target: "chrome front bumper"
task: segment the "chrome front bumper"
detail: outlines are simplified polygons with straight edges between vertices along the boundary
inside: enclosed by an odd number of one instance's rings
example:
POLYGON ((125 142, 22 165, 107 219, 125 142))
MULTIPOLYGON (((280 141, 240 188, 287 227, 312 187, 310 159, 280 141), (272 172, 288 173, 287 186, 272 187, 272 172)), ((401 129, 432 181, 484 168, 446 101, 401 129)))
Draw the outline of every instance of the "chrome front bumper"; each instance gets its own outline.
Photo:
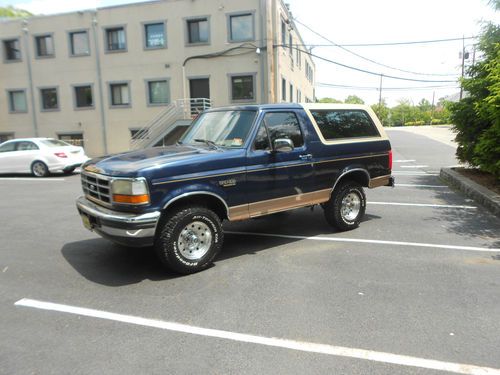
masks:
POLYGON ((161 213, 157 211, 143 214, 126 213, 111 210, 98 205, 81 196, 77 199, 76 204, 78 210, 82 218, 83 223, 86 228, 97 233, 103 237, 109 239, 114 242, 127 246, 138 247, 152 246, 154 242, 154 238, 157 224, 160 217, 161 213))

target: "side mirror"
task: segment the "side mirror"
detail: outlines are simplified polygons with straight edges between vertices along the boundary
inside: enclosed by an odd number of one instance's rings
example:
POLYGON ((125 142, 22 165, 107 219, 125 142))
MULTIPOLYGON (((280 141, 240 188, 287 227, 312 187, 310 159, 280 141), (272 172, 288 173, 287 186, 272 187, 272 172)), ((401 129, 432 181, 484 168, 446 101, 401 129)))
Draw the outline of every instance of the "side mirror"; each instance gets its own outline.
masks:
POLYGON ((293 151, 294 147, 294 146, 293 142, 289 139, 282 138, 278 139, 273 140, 273 151, 278 152, 289 152, 293 151))

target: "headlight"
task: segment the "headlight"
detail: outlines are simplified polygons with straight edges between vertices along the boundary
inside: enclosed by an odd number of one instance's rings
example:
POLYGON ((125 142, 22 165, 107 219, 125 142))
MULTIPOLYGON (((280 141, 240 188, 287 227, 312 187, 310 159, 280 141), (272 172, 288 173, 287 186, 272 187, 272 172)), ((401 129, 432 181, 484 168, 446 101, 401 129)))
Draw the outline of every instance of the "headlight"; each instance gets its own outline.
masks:
POLYGON ((117 203, 130 204, 147 204, 150 202, 148 190, 147 185, 145 180, 136 180, 118 179, 112 181, 111 187, 113 202, 117 203))

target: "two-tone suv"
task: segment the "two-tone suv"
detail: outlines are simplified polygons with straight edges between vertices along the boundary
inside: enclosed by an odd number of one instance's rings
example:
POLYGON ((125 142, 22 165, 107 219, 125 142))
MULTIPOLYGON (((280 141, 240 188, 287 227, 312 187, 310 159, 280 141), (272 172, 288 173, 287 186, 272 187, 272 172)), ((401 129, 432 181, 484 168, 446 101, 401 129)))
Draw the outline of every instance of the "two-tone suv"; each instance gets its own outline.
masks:
POLYGON ((357 105, 315 104, 290 104, 262 105, 211 109, 201 114, 176 145, 142 150, 94 159, 83 165, 81 178, 84 195, 77 200, 77 207, 85 227, 112 241, 129 246, 154 246, 159 257, 167 267, 179 273, 187 274, 205 269, 210 265, 221 249, 224 235, 221 224, 223 220, 238 221, 307 206, 322 205, 327 222, 341 230, 348 230, 358 227, 365 213, 366 199, 363 187, 393 186, 391 145, 377 117, 369 107, 357 105))

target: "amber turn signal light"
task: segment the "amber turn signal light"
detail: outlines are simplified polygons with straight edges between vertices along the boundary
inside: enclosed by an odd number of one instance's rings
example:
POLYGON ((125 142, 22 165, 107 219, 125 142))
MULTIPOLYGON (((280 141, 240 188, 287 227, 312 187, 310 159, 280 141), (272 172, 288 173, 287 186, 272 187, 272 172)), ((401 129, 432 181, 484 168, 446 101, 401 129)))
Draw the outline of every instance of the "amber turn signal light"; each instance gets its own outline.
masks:
POLYGON ((116 194, 112 196, 115 203, 134 204, 145 204, 149 203, 149 195, 145 194, 141 195, 122 195, 116 194))

